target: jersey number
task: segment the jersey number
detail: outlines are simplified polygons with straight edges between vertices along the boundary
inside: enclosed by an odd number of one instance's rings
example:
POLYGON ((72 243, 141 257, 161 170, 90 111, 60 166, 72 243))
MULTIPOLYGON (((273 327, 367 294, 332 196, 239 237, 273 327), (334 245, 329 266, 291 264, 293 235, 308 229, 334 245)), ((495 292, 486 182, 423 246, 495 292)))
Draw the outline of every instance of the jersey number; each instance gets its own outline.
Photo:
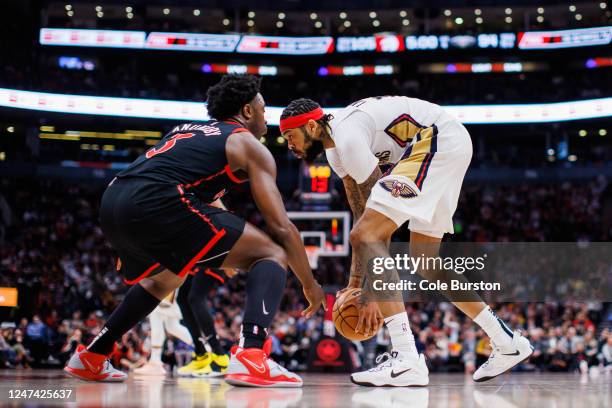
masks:
POLYGON ((180 133, 182 134, 177 134, 173 136, 168 140, 164 144, 164 145, 159 148, 153 148, 145 153, 146 158, 148 159, 165 152, 171 149, 175 146, 177 140, 183 139, 187 139, 192 137, 196 134, 192 133, 180 133))

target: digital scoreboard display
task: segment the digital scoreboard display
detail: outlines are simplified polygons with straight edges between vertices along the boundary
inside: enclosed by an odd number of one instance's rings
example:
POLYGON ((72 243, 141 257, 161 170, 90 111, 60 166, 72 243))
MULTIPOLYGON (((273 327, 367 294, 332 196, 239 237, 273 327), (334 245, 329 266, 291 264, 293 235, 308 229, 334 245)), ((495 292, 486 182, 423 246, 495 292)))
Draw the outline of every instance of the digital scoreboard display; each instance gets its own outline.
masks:
POLYGON ((306 164, 302 163, 301 177, 300 182, 300 197, 303 204, 310 205, 316 204, 324 206, 329 204, 331 200, 333 187, 333 178, 332 171, 329 165, 325 163, 306 164))

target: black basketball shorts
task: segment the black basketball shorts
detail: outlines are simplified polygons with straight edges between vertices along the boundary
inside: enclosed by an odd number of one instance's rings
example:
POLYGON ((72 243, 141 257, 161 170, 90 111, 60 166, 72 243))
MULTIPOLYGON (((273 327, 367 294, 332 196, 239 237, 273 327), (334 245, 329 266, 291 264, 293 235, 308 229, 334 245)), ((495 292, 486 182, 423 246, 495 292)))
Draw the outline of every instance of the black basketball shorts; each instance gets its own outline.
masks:
POLYGON ((229 212, 200 201, 194 194, 185 194, 174 186, 155 183, 140 179, 115 179, 106 190, 102 198, 100 209, 100 225, 107 239, 118 254, 117 269, 123 276, 125 283, 131 285, 167 269, 182 277, 196 269, 215 268, 221 266, 227 255, 244 231, 245 221, 229 212))

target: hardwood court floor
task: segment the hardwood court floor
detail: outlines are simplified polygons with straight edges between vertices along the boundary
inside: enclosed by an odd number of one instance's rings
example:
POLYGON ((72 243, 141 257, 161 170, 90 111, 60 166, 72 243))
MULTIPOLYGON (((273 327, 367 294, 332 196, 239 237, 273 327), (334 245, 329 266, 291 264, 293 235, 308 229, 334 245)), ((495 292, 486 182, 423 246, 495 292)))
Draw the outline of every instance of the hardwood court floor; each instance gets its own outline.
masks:
POLYGON ((166 377, 137 377, 132 374, 127 382, 118 384, 88 383, 67 377, 59 370, 0 370, 0 407, 23 406, 46 406, 115 407, 119 408, 136 407, 160 408, 171 407, 203 407, 254 408, 314 407, 319 408, 352 407, 374 408, 395 407, 422 408, 453 407, 512 408, 518 407, 559 408, 603 408, 612 407, 612 375, 584 376, 577 374, 531 374, 523 373, 507 374, 485 383, 474 383, 471 378, 460 374, 430 374, 430 386, 423 388, 371 388, 352 385, 347 375, 329 374, 303 374, 305 384, 302 389, 269 389, 239 388, 230 386, 220 379, 201 379, 166 377), (56 388, 71 388, 76 395, 76 402, 52 403, 41 400, 26 400, 9 399, 9 389, 49 389, 56 388))

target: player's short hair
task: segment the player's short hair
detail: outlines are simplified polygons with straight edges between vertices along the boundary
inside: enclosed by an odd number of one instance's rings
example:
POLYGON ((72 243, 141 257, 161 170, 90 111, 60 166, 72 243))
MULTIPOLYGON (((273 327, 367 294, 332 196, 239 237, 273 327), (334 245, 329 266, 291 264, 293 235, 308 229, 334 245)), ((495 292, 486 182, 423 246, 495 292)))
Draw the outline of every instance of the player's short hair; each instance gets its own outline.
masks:
MULTIPOLYGON (((306 98, 302 98, 291 101, 281 114, 281 120, 291 117, 309 112, 313 110, 321 107, 318 103, 310 99, 306 98)), ((329 121, 334 117, 330 114, 326 114, 321 118, 316 121, 325 129, 327 129, 329 121)))
POLYGON ((224 75, 220 82, 209 88, 207 92, 207 106, 209 117, 219 120, 225 120, 230 118, 235 115, 239 114, 243 106, 253 100, 260 91, 261 78, 251 75, 224 75))

